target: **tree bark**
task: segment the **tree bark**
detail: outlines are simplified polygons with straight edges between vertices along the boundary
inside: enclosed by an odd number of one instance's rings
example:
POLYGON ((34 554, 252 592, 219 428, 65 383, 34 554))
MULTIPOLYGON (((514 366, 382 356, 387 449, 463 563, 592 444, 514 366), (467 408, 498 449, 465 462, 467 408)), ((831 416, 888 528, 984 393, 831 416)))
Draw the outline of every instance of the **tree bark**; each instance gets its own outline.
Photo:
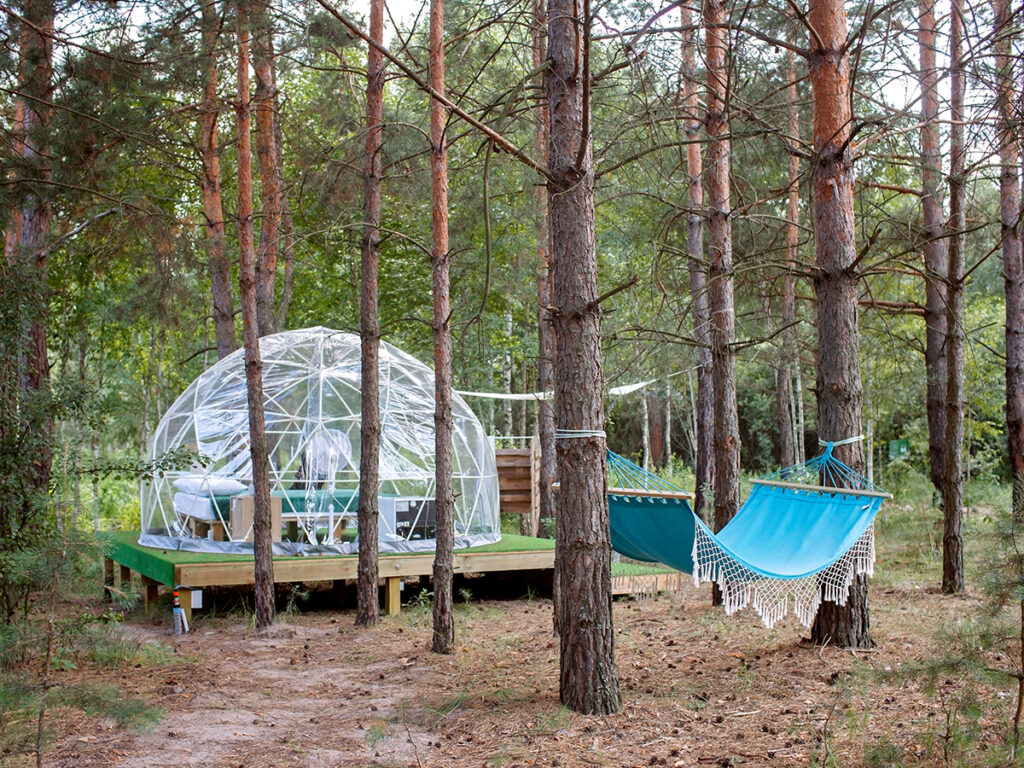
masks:
MULTIPOLYGON (((14 256, 24 262, 37 290, 45 296, 48 267, 48 244, 52 215, 46 184, 52 176, 48 142, 53 94, 53 41, 55 10, 53 0, 29 0, 22 5, 24 19, 21 23, 19 57, 19 83, 24 95, 21 99, 22 131, 16 142, 26 174, 43 182, 38 188, 32 183, 25 184, 19 215, 12 218, 20 225, 14 256)), ((28 304, 25 353, 20 383, 25 392, 34 395, 46 395, 50 389, 50 374, 47 345, 46 301, 39 300, 28 304)), ((51 473, 54 424, 51 408, 43 407, 27 429, 34 432, 31 485, 40 493, 47 493, 51 473)))
MULTIPOLYGON (((856 256, 853 201, 854 183, 854 150, 850 140, 851 110, 848 55, 846 48, 846 15, 842 0, 811 0, 809 7, 810 41, 809 64, 813 98, 814 146, 813 171, 816 272, 814 278, 819 336, 816 360, 819 433, 822 440, 837 441, 860 434, 862 427, 862 389, 861 385, 857 293, 859 278, 855 263, 856 256)), ((831 643, 847 647, 871 646, 866 577, 856 576, 844 606, 823 602, 812 627, 812 640, 819 644, 831 643)), ((835 448, 835 456, 859 472, 864 470, 863 443, 854 442, 835 448)))
MULTIPOLYGON (((557 350, 554 319, 551 313, 552 289, 550 266, 551 244, 548 191, 546 180, 541 179, 536 186, 536 276, 538 299, 538 387, 541 392, 554 391, 553 371, 557 350)), ((553 400, 543 399, 538 402, 537 420, 540 448, 539 507, 542 535, 551 536, 550 523, 556 519, 556 501, 554 485, 557 481, 554 404, 553 400)), ((546 0, 532 0, 532 64, 537 71, 547 61, 546 14, 546 0)), ((547 99, 542 95, 537 104, 535 115, 534 154, 538 161, 548 166, 548 133, 549 113, 547 99)), ((553 610, 552 621, 553 631, 558 634, 559 570, 556 566, 553 576, 552 593, 553 610)), ((543 73, 537 78, 537 85, 543 89, 543 73)))
MULTIPOLYGON (((503 379, 503 392, 511 396, 514 371, 514 363, 510 346, 506 346, 504 354, 502 371, 503 379)), ((504 419, 504 436, 511 436, 515 435, 514 426, 513 400, 509 398, 503 401, 504 419)), ((512 340, 514 330, 511 310, 507 309, 505 313, 505 328, 506 340, 512 340)))
POLYGON ((231 286, 231 264, 225 250, 225 228, 222 201, 222 179, 219 161, 218 128, 217 124, 219 112, 217 50, 222 20, 216 9, 216 0, 202 0, 202 39, 204 67, 204 90, 200 113, 201 147, 203 170, 201 183, 204 217, 204 229, 213 300, 213 315, 218 357, 222 359, 237 348, 234 324, 234 307, 231 286))
MULTIPOLYGON (((536 186, 536 256, 538 304, 538 387, 541 392, 553 390, 552 371, 556 354, 556 342, 550 308, 552 303, 550 271, 550 228, 548 206, 548 189, 542 179, 536 186)), ((557 480, 557 465, 553 403, 549 399, 538 402, 538 427, 541 454, 540 475, 540 520, 553 520, 556 515, 554 484, 557 480)), ((547 22, 545 0, 532 0, 532 62, 535 70, 539 70, 547 59, 546 28, 547 22)), ((540 98, 535 113, 534 155, 547 166, 549 113, 546 99, 540 98)), ((537 85, 544 86, 542 74, 537 85)))
POLYGON ((1018 86, 1015 75, 1014 41, 1016 37, 1014 25, 1015 20, 1009 0, 994 0, 995 22, 995 36, 994 47, 996 72, 997 136, 1001 166, 1000 179, 1000 215, 1006 313, 1006 411, 1009 455, 1014 475, 1014 504, 1016 512, 1024 501, 1024 264, 1022 260, 1020 226, 1020 189, 1018 183, 1018 138, 1015 131, 1014 100, 1018 86))
POLYGON ((665 399, 663 428, 664 436, 664 451, 663 466, 667 469, 671 469, 672 459, 672 390, 670 382, 666 380, 665 399))
MULTIPOLYGON (((714 410, 714 530, 719 531, 732 519, 739 507, 739 473, 740 443, 735 375, 736 358, 730 196, 730 128, 727 110, 729 46, 725 6, 721 0, 706 0, 703 9, 706 34, 707 100, 706 122, 708 137, 707 149, 708 253, 711 330, 712 383, 714 410)), ((714 591, 715 604, 721 604, 717 587, 714 591)))
POLYGON ((665 456, 664 445, 664 427, 665 423, 664 416, 664 403, 658 399, 656 392, 644 390, 648 413, 648 441, 650 452, 650 466, 657 468, 663 466, 665 456))
MULTIPOLYGON (((525 438, 531 435, 529 423, 529 414, 530 406, 529 401, 521 400, 519 434, 525 438)), ((524 359, 521 365, 520 372, 522 376, 522 393, 528 393, 533 391, 529 367, 524 359)))
POLYGON ((795 437, 796 457, 797 463, 802 463, 807 460, 805 440, 805 418, 801 363, 799 355, 799 349, 796 349, 797 355, 793 365, 794 377, 794 385, 796 433, 795 437))
MULTIPOLYGON (((282 193, 282 257, 284 264, 283 284, 276 314, 276 328, 283 329, 287 327, 288 314, 293 295, 294 285, 294 226, 289 204, 286 196, 282 193)), ((278 146, 282 145, 279 139, 278 146)))
POLYGON ((922 123, 920 136, 922 156, 922 220, 924 233, 926 352, 926 410, 929 433, 930 478, 937 492, 941 493, 945 473, 943 467, 946 416, 945 399, 947 380, 944 344, 947 331, 946 314, 946 282, 948 271, 947 243, 944 237, 944 219, 941 187, 942 177, 942 161, 939 132, 938 75, 935 60, 936 29, 934 0, 921 0, 918 37, 920 53, 919 83, 922 95, 922 123))
POLYGON ((646 389, 642 389, 641 394, 642 424, 642 439, 643 453, 642 466, 645 471, 649 471, 651 464, 651 439, 649 402, 646 389))
POLYGON ((943 512, 944 519, 942 592, 949 594, 961 592, 965 587, 962 531, 964 498, 963 491, 964 383, 964 350, 963 283, 964 279, 966 216, 965 155, 963 122, 964 110, 965 72, 963 62, 963 0, 952 0, 950 40, 950 114, 950 216, 947 228, 948 240, 948 258, 946 362, 946 416, 944 445, 943 512))
POLYGON ((557 520, 556 567, 559 571, 560 700, 572 710, 587 714, 608 714, 620 709, 620 690, 614 664, 610 561, 611 548, 606 491, 606 447, 602 401, 601 328, 594 233, 594 180, 590 125, 589 0, 548 0, 548 68, 545 73, 545 86, 550 112, 549 137, 550 187, 549 205, 552 237, 553 306, 558 344, 556 363, 556 425, 559 430, 574 430, 575 436, 557 441, 561 501, 557 520))
POLYGON ((276 313, 276 328, 282 329, 287 327, 287 320, 294 289, 294 226, 283 175, 283 135, 279 105, 280 95, 276 86, 276 68, 274 74, 274 117, 275 149, 278 166, 278 177, 281 183, 281 257, 284 263, 283 283, 276 313))
POLYGON ((281 162, 276 134, 276 82, 273 43, 273 32, 268 0, 260 0, 252 5, 254 12, 253 67, 256 80, 254 99, 257 126, 256 147, 261 183, 261 222, 257 261, 257 310, 260 337, 276 331, 275 294, 277 264, 281 237, 282 195, 281 162))
MULTIPOLYGON (((96 366, 97 371, 96 378, 96 390, 100 398, 104 397, 103 392, 105 373, 105 324, 101 322, 99 330, 98 351, 96 366)), ((93 473, 92 481, 93 503, 93 533, 98 534, 100 530, 100 478, 99 473, 93 473)), ((90 429, 90 448, 94 467, 98 467, 100 463, 100 433, 103 428, 101 423, 90 429)))
POLYGON ((683 33, 682 48, 684 127, 688 143, 686 148, 688 185, 687 222, 687 247, 691 304, 693 318, 694 338, 697 343, 697 392, 695 410, 695 489, 694 512, 706 521, 710 519, 707 510, 707 494, 713 490, 715 478, 714 465, 714 432, 710 316, 707 286, 707 276, 703 237, 704 206, 703 183, 703 161, 699 139, 701 122, 696 84, 697 78, 695 63, 697 41, 692 26, 692 11, 684 4, 681 8, 683 33))
POLYGON ((275 611, 272 548, 268 445, 265 432, 262 375, 257 316, 256 283, 250 129, 249 56, 249 33, 244 0, 239 0, 237 7, 238 51, 238 92, 235 106, 237 131, 239 275, 249 416, 249 426, 254 502, 253 538, 254 544, 254 581, 256 625, 262 628, 273 624, 275 611))
MULTIPOLYGON (((776 405, 780 444, 780 463, 783 467, 795 465, 797 461, 796 433, 793 415, 792 368, 797 356, 797 335, 795 303, 795 272, 798 260, 799 237, 800 161, 795 152, 791 152, 788 159, 787 223, 786 228, 787 250, 787 268, 783 281, 781 304, 781 317, 783 326, 787 328, 782 339, 782 355, 776 370, 776 405)), ((798 93, 794 52, 789 51, 786 65, 788 113, 787 132, 791 142, 798 143, 800 134, 798 93)))
POLYGON ((791 404, 792 400, 791 365, 784 365, 781 359, 775 367, 775 404, 779 443, 779 454, 780 466, 786 467, 795 464, 794 437, 791 404))
MULTIPOLYGON (((378 308, 378 274, 381 210, 384 66, 382 53, 369 45, 367 65, 366 130, 364 176, 364 217, 361 256, 361 294, 360 317, 361 345, 361 437, 358 518, 359 552, 356 626, 371 626, 377 623, 379 611, 378 582, 378 519, 379 465, 381 428, 379 406, 379 350, 380 330, 378 308)), ((383 0, 370 0, 370 35, 373 41, 383 44, 383 0)))
MULTIPOLYGON (((4 252, 5 256, 5 263, 9 266, 13 266, 17 258, 21 232, 21 205, 14 204, 9 207, 6 224, 4 252)), ((12 156, 18 162, 24 157, 25 147, 25 99, 17 96, 14 100, 14 108, 12 130, 12 156)), ((13 178, 17 178, 16 172, 13 178)))
MULTIPOLYGON (((434 590, 432 651, 449 655, 454 649, 454 627, 452 585, 453 576, 454 502, 452 472, 452 376, 450 307, 450 260, 448 230, 448 194, 446 128, 448 111, 438 99, 431 97, 430 104, 431 182, 433 246, 431 255, 433 295, 433 327, 435 382, 435 418, 436 547, 433 568, 433 584, 434 590)), ((445 90, 444 25, 444 0, 430 0, 429 54, 430 86, 435 93, 443 95, 445 90)))

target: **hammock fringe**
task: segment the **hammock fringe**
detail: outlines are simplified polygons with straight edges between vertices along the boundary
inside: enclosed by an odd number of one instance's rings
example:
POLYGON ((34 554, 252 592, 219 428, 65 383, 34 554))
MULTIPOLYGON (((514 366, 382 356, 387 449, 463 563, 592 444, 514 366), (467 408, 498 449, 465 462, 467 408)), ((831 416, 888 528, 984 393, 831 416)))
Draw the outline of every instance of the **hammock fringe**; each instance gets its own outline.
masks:
POLYGON ((728 616, 750 605, 755 611, 769 630, 791 611, 805 628, 810 626, 823 600, 845 606, 851 583, 857 575, 872 576, 875 559, 874 531, 872 524, 857 541, 831 565, 818 573, 796 578, 773 578, 753 571, 736 562, 718 543, 704 526, 698 525, 693 546, 693 586, 708 582, 716 583, 723 597, 723 606, 728 616))

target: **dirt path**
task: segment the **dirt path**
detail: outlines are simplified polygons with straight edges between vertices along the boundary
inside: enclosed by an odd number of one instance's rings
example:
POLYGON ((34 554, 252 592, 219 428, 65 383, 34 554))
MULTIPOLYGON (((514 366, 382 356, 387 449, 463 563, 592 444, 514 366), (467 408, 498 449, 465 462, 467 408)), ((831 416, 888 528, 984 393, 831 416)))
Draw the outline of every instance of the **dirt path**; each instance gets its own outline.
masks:
MULTIPOLYGON (((61 740, 55 766, 99 766, 115 764, 128 768, 244 766, 305 766, 370 765, 382 759, 401 765, 415 764, 416 749, 426 749, 427 735, 412 730, 399 732, 388 725, 419 685, 428 685, 434 673, 416 662, 427 642, 423 633, 393 631, 390 626, 356 632, 348 616, 341 619, 320 614, 280 623, 267 633, 255 634, 231 619, 197 620, 195 631, 173 645, 182 662, 162 667, 140 669, 121 675, 120 688, 159 705, 166 714, 150 734, 125 734, 102 723, 83 739, 81 731, 61 740)), ((146 631, 154 639, 168 642, 165 628, 146 631)))
MULTIPOLYGON (((942 713, 938 700, 924 698, 913 684, 870 684, 862 670, 892 668, 930 653, 932 626, 969 608, 970 598, 947 598, 917 590, 872 592, 877 649, 869 654, 811 647, 800 642, 804 632, 791 618, 769 633, 750 615, 729 618, 710 608, 707 590, 689 589, 678 595, 660 597, 643 606, 630 601, 616 601, 617 661, 625 701, 621 713, 607 718, 585 717, 568 712, 558 704, 557 640, 551 633, 550 601, 475 602, 458 607, 458 652, 447 658, 429 654, 429 613, 411 610, 370 630, 355 630, 350 613, 315 613, 284 619, 267 634, 255 635, 233 617, 197 620, 195 632, 175 644, 176 662, 160 667, 119 670, 110 682, 163 708, 165 717, 151 733, 136 734, 79 716, 60 723, 63 733, 50 748, 48 764, 58 766, 192 767, 469 766, 484 768, 539 766, 807 766, 836 756, 839 765, 864 765, 865 744, 886 741, 909 763, 930 764, 924 736, 940 724, 942 713)), ((168 643, 166 627, 142 624, 138 631, 168 643)))

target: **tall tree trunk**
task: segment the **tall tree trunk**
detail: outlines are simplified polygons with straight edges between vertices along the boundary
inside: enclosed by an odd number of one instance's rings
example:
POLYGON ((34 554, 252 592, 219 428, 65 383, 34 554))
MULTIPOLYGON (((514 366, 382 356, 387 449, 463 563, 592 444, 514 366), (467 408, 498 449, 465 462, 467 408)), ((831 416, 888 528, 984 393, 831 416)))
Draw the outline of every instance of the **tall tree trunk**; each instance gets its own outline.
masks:
POLYGON ((200 112, 201 146, 203 169, 201 187, 203 202, 206 249, 212 288, 213 314, 218 357, 222 359, 237 348, 234 324, 234 309, 231 286, 231 264, 225 250, 225 229, 222 202, 222 179, 219 161, 218 130, 217 124, 219 113, 217 47, 223 20, 216 7, 216 0, 202 0, 202 48, 204 64, 204 91, 200 112))
MULTIPOLYGON (((782 355, 776 370, 776 401, 777 417, 780 440, 780 464, 784 467, 797 464, 796 432, 793 415, 792 368, 797 356, 797 336, 795 302, 795 271, 797 266, 799 242, 800 160, 796 152, 790 152, 788 162, 787 222, 786 227, 787 251, 787 268, 783 281, 781 305, 782 326, 787 327, 782 340, 782 355)), ((798 94, 794 52, 788 51, 786 68, 788 112, 787 132, 791 143, 798 144, 800 135, 798 94)))
POLYGON ((662 467, 664 459, 664 405, 657 397, 656 393, 645 389, 645 396, 648 406, 648 439, 650 451, 650 467, 662 467))
POLYGON ((651 463, 651 441, 650 418, 650 412, 647 392, 645 388, 641 392, 642 426, 642 435, 643 455, 642 466, 645 471, 649 471, 651 463))
POLYGON ((550 173, 549 200, 552 241, 553 303, 558 348, 556 362, 556 426, 566 436, 557 443, 560 484, 560 506, 557 520, 556 567, 559 571, 560 699, 570 709, 587 714, 610 714, 620 708, 620 691, 614 663, 610 562, 611 548, 606 491, 606 446, 602 400, 601 329, 594 231, 594 181, 590 123, 590 0, 548 0, 548 68, 545 73, 545 87, 550 111, 549 144, 550 173))
MULTIPOLYGON (((433 325, 435 380, 435 418, 436 547, 433 568, 433 585, 434 589, 432 650, 437 653, 451 654, 454 650, 453 583, 454 503, 452 469, 452 376, 450 308, 450 259, 448 233, 448 193, 446 132, 447 110, 439 100, 431 97, 430 104, 431 183, 433 245, 432 249, 433 325)), ((431 89, 438 94, 445 94, 444 19, 444 0, 430 0, 429 69, 431 89)))
MULTIPOLYGON (((793 419, 792 364, 787 359, 789 352, 787 339, 783 336, 778 360, 773 361, 775 384, 775 416, 779 450, 779 464, 783 467, 792 466, 795 462, 795 448, 794 441, 795 433, 793 419)), ((766 315, 765 322, 770 322, 771 315, 766 315)), ((785 299, 785 288, 783 288, 783 302, 785 299)), ((766 309, 770 309, 766 301, 766 309)), ((789 275, 784 276, 784 282, 789 275)))
POLYGON ((783 365, 781 360, 775 365, 775 402, 776 418, 779 441, 779 454, 780 466, 786 467, 795 464, 794 434, 791 408, 792 396, 791 365, 783 365))
POLYGON ((664 418, 663 428, 664 434, 664 454, 663 467, 670 469, 672 461, 672 408, 671 404, 672 398, 672 390, 670 382, 666 381, 665 397, 664 418))
MULTIPOLYGON (((554 334, 554 322, 550 312, 552 301, 550 271, 550 230, 548 206, 548 191, 545 183, 537 183, 536 188, 536 276, 538 299, 538 388, 542 393, 553 389, 552 373, 556 352, 556 340, 554 334)), ((557 460, 554 434, 555 430, 553 402, 545 399, 538 402, 538 428, 541 455, 539 512, 541 520, 553 520, 556 514, 554 487, 557 477, 557 460)), ((541 68, 547 57, 545 0, 532 0, 532 61, 535 71, 541 68)), ((547 101, 542 97, 538 102, 535 121, 534 152, 537 160, 547 165, 549 116, 547 101)))
POLYGON ((275 611, 271 527, 271 504, 269 474, 269 451, 265 432, 262 375, 262 362, 260 357, 256 289, 250 128, 249 33, 244 0, 239 0, 237 7, 238 49, 238 89, 236 106, 238 185, 239 278, 249 417, 249 427, 254 503, 253 541, 254 545, 254 580, 256 625, 262 628, 273 624, 275 611))
POLYGON ((920 136, 922 156, 922 220, 924 233, 926 352, 926 406, 929 434, 930 478, 937 492, 941 494, 944 475, 943 464, 946 413, 945 399, 947 380, 944 344, 947 330, 946 315, 946 282, 948 270, 947 242, 944 238, 944 221, 941 186, 942 178, 942 161, 939 132, 938 77, 935 61, 935 0, 921 0, 918 38, 920 53, 919 83, 922 95, 922 123, 920 136))
MULTIPOLYGON (((154 385, 154 369, 158 363, 156 354, 151 354, 146 359, 145 370, 142 374, 142 393, 141 412, 138 420, 137 457, 140 465, 146 460, 148 441, 150 416, 154 385)), ((140 476, 137 481, 137 489, 141 497, 145 479, 140 476)), ((155 335, 150 327, 150 335, 149 348, 154 349, 156 345, 155 335)), ((140 332, 137 339, 140 347, 144 344, 143 336, 140 332)))
POLYGON ((794 373, 795 419, 796 427, 795 444, 797 453, 796 458, 797 463, 802 463, 807 460, 805 440, 805 417, 803 393, 801 361, 799 355, 799 348, 797 348, 793 367, 794 373))
MULTIPOLYGON (((276 328, 283 329, 287 327, 287 320, 294 289, 294 226, 289 204, 286 196, 282 194, 283 200, 282 223, 282 258, 284 265, 283 283, 276 315, 276 328)), ((280 140, 277 146, 281 147, 280 140)))
POLYGON ((994 0, 995 20, 995 53, 997 104, 997 136, 1001 166, 1000 179, 1000 213, 1006 313, 1006 410, 1009 455, 1014 475, 1014 499, 1015 513, 1024 503, 1024 265, 1022 261, 1020 225, 1020 189, 1018 183, 1018 138, 1015 131, 1014 99, 1019 86, 1014 75, 1015 18, 1009 0, 994 0))
MULTIPOLYGON (((369 45, 367 66, 366 139, 364 174, 364 217, 361 262, 361 294, 360 317, 361 343, 361 436, 358 518, 359 554, 356 626, 371 626, 377 623, 379 608, 378 585, 378 513, 380 439, 381 431, 379 404, 379 357, 378 274, 381 208, 383 104, 384 72, 383 57, 378 49, 369 45)), ((372 0, 370 6, 370 38, 379 44, 383 42, 383 0, 372 0)))
MULTIPOLYGON (((526 438, 532 435, 530 428, 529 419, 530 404, 528 400, 521 401, 520 420, 520 434, 526 438)), ((531 382, 531 373, 530 369, 524 360, 521 367, 522 381, 522 391, 524 394, 534 391, 531 382)))
MULTIPOLYGON (((514 367, 514 363, 510 346, 506 346, 503 361, 503 390, 505 394, 512 394, 512 387, 514 367)), ((503 400, 504 420, 504 435, 509 436, 515 435, 514 426, 513 402, 511 398, 503 400)), ((506 309, 505 318, 506 345, 510 343, 513 336, 513 320, 511 311, 506 309)))
POLYGON ((703 161, 699 139, 701 122, 699 110, 695 61, 697 41, 692 26, 692 12, 685 3, 681 8, 683 33, 682 48, 684 123, 687 141, 688 208, 687 217, 687 248, 694 337, 698 345, 697 358, 697 390, 695 408, 695 489, 694 512, 703 519, 709 520, 710 516, 706 510, 707 494, 713 490, 715 478, 714 465, 714 431, 710 315, 707 286, 707 276, 703 237, 704 204, 703 187, 703 161))
MULTIPOLYGON (((551 237, 547 181, 536 184, 536 235, 538 314, 538 387, 541 392, 554 391, 553 372, 557 350, 554 319, 551 313, 552 300, 552 285, 550 269, 551 237)), ((538 400, 537 422, 540 446, 539 491, 539 515, 545 536, 551 535, 550 523, 556 519, 556 503, 554 485, 557 481, 557 458, 555 436, 554 399, 538 400)), ((547 32, 546 0, 532 0, 532 63, 536 71, 547 61, 547 32)), ((535 157, 547 167, 548 163, 548 136, 549 110, 546 98, 543 94, 538 100, 535 115, 534 149, 535 157)), ((559 577, 560 569, 555 567, 553 575, 553 631, 558 634, 559 577)), ((537 77, 537 85, 543 89, 543 73, 537 77)))
MULTIPOLYGON (((98 398, 102 403, 105 372, 105 324, 101 322, 99 331, 96 387, 98 398)), ((93 473, 92 479, 93 505, 93 533, 99 533, 101 521, 100 512, 100 477, 98 473, 93 473)), ((100 462, 100 431, 102 427, 102 421, 98 424, 90 428, 90 448, 94 467, 98 467, 100 462)))
MULTIPOLYGON (((531 463, 532 461, 532 434, 529 427, 528 418, 529 400, 521 400, 520 421, 518 434, 523 437, 523 447, 531 451, 531 463)), ((532 509, 530 514, 519 514, 519 527, 520 535, 535 537, 538 533, 534 528, 534 515, 532 509)), ((522 390, 524 394, 533 391, 529 379, 529 369, 524 360, 521 370, 523 375, 522 390)))
POLYGON ((257 257, 257 310, 260 337, 276 331, 275 295, 276 273, 281 237, 282 195, 281 162, 276 129, 276 83, 273 42, 273 32, 269 0, 260 0, 252 5, 254 12, 253 25, 254 29, 253 54, 256 83, 254 98, 257 127, 256 146, 262 192, 260 236, 257 257))
MULTIPOLYGON (((53 88, 52 48, 55 12, 53 0, 27 0, 24 4, 20 35, 19 78, 22 97, 23 132, 17 141, 27 175, 42 182, 39 187, 29 183, 21 200, 20 233, 17 239, 17 256, 27 267, 25 274, 32 275, 35 291, 45 296, 48 267, 48 240, 52 216, 46 185, 52 175, 48 144, 53 88)), ((22 388, 31 395, 45 396, 51 388, 47 344, 46 301, 36 300, 29 305, 24 367, 21 379, 22 388)), ((31 484, 37 491, 45 493, 49 485, 51 471, 54 422, 49 408, 43 408, 29 428, 35 434, 31 484)))
POLYGON ((956 593, 964 590, 963 536, 962 531, 964 498, 963 489, 964 386, 964 339, 963 294, 966 218, 965 154, 963 125, 965 78, 963 59, 963 0, 952 0, 950 40, 950 114, 950 216, 948 224, 948 260, 946 362, 947 387, 945 400, 946 412, 944 448, 943 509, 944 517, 942 589, 944 593, 956 593))
MULTIPOLYGON (((706 125, 708 134, 707 153, 708 250, 713 400, 714 404, 714 463, 715 467, 714 498, 714 529, 719 531, 732 519, 739 507, 739 470, 740 446, 735 371, 736 366, 730 195, 730 159, 729 118, 727 112, 729 47, 726 10, 722 0, 705 0, 703 12, 706 32, 707 101, 706 125)), ((720 605, 720 596, 716 587, 715 603, 720 605)))
POLYGON ((276 313, 276 328, 283 329, 287 327, 287 320, 294 289, 294 247, 295 243, 293 219, 288 199, 283 172, 283 134, 279 104, 280 95, 276 86, 276 67, 273 71, 274 77, 274 126, 276 159, 278 164, 278 179, 281 184, 281 257, 284 263, 283 283, 276 313))
MULTIPOLYGON (((17 258, 21 231, 21 209, 20 205, 15 204, 10 206, 7 216, 4 247, 5 263, 10 266, 14 265, 17 258)), ((12 155, 15 161, 19 161, 24 157, 25 147, 25 99, 17 96, 14 100, 14 107, 12 131, 12 155)), ((13 177, 17 179, 16 172, 13 177)))
MULTIPOLYGON (((854 184, 854 153, 849 134, 852 120, 845 8, 841 0, 810 0, 808 21, 811 26, 809 64, 813 98, 814 132, 813 184, 816 264, 815 287, 819 341, 816 359, 819 434, 822 440, 837 441, 860 434, 862 427, 862 389, 861 385, 857 293, 859 278, 855 263, 856 257, 853 196, 854 184)), ((866 647, 871 645, 866 578, 858 575, 851 586, 845 607, 824 601, 812 627, 812 640, 820 645, 830 642, 841 647, 866 647)), ((863 445, 857 441, 836 447, 835 456, 859 472, 864 470, 863 445)))

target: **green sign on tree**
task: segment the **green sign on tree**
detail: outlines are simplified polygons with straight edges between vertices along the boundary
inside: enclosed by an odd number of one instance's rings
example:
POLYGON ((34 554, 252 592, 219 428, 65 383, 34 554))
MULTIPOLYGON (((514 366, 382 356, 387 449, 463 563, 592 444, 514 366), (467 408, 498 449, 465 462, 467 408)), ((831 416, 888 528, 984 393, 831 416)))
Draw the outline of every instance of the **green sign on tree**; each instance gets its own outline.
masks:
POLYGON ((906 458, 909 454, 909 440, 905 439, 899 439, 888 441, 888 457, 890 462, 899 459, 906 458))

